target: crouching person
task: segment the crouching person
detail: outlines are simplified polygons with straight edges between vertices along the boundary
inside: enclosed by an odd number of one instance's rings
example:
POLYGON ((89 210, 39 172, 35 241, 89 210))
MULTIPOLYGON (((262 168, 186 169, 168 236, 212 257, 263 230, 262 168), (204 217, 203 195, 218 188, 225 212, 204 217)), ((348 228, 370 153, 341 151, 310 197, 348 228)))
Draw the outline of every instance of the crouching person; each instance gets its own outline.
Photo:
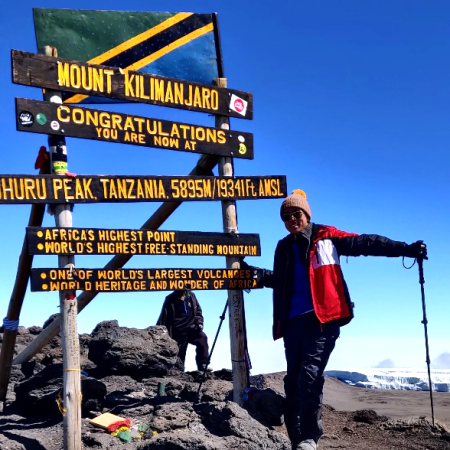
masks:
POLYGON ((178 355, 184 367, 188 343, 196 347, 196 363, 199 371, 210 370, 208 366, 209 350, 206 334, 203 331, 203 325, 204 321, 200 305, 194 293, 186 289, 187 290, 176 290, 166 297, 157 325, 162 325, 166 326, 170 336, 177 342, 179 349, 178 355))

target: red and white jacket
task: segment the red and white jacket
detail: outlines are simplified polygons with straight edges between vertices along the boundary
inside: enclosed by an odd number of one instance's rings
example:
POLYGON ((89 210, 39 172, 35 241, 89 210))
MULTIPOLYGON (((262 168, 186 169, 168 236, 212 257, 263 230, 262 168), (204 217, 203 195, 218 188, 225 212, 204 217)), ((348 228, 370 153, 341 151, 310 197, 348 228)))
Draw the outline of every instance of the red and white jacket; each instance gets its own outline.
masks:
POLYGON ((309 257, 309 277, 313 304, 316 315, 321 323, 326 323, 334 320, 347 319, 346 324, 350 321, 353 316, 349 293, 341 270, 340 257, 332 238, 337 239, 358 235, 338 230, 333 227, 325 227, 320 229, 314 237, 310 246, 309 257))
POLYGON ((310 224, 311 229, 309 239, 307 233, 295 236, 289 235, 279 241, 275 253, 273 272, 265 270, 262 283, 266 287, 274 288, 273 301, 273 338, 277 339, 283 336, 284 329, 291 307, 291 302, 295 280, 294 275, 295 258, 293 249, 293 245, 299 245, 299 253, 304 255, 304 264, 307 270, 314 310, 317 317, 322 324, 338 320, 340 325, 348 324, 353 317, 353 305, 340 267, 340 256, 386 256, 390 257, 403 256, 408 256, 408 245, 403 242, 394 241, 382 236, 364 234, 360 235, 339 230, 331 226, 310 224))

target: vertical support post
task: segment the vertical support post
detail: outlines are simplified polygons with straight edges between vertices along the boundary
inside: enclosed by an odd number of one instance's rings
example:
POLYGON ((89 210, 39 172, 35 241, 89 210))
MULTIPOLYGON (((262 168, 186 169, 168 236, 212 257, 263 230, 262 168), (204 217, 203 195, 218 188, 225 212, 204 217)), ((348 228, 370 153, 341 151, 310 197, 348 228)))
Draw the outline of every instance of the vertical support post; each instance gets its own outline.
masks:
MULTIPOLYGON (((242 290, 228 290, 228 302, 230 338, 230 345, 233 379, 233 401, 243 407, 243 399, 242 395, 249 384, 249 379, 246 360, 245 337, 246 330, 245 326, 244 305, 243 294, 242 290)), ((222 208, 223 226, 224 232, 231 233, 238 233, 237 221, 236 202, 233 200, 222 201, 222 208)), ((219 175, 226 177, 233 177, 233 159, 230 157, 219 158, 219 175)), ((240 269, 240 261, 238 257, 234 256, 226 256, 226 268, 240 269)), ((229 130, 229 118, 222 116, 216 116, 216 127, 229 130)), ((219 78, 215 80, 215 84, 220 87, 227 87, 227 82, 226 78, 219 78)))
MULTIPOLYGON (((5 401, 11 373, 13 357, 21 309, 23 304, 33 259, 33 255, 29 255, 27 249, 27 241, 25 236, 19 260, 15 282, 8 309, 4 322, 3 341, 0 356, 0 403, 5 401)), ((45 210, 45 204, 32 204, 28 226, 41 226, 43 221, 45 210)), ((42 165, 40 167, 40 174, 49 174, 49 169, 48 160, 45 160, 46 155, 44 146, 40 152, 38 159, 42 165)), ((37 168, 38 160, 35 166, 37 168)))
MULTIPOLYGON (((64 450, 81 450, 81 395, 79 339, 77 329, 77 300, 75 291, 60 291, 60 310, 61 338, 63 353, 63 408, 64 414, 63 429, 64 450)), ((57 136, 49 135, 48 140, 50 155, 50 165, 52 173, 63 176, 67 174, 67 152, 64 136, 57 136)), ((59 204, 54 206, 52 211, 55 217, 55 226, 60 227, 72 227, 72 210, 70 204, 59 204)), ((63 268, 74 267, 74 255, 59 255, 58 260, 58 267, 63 268)), ((45 99, 55 103, 62 103, 61 93, 49 90, 45 95, 45 99)), ((57 49, 47 46, 45 50, 45 55, 57 56, 57 49)))

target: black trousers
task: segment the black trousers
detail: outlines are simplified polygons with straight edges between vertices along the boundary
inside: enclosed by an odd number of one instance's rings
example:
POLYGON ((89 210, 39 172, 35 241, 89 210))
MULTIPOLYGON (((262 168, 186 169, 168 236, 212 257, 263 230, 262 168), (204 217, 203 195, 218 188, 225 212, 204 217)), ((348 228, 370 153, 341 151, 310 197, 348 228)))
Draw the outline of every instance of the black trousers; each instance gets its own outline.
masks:
POLYGON ((322 405, 325 368, 340 332, 339 326, 335 323, 321 325, 314 312, 310 312, 296 317, 289 320, 284 335, 284 342, 287 366, 287 373, 284 380, 286 398, 285 409, 285 423, 291 441, 294 445, 306 439, 312 439, 317 443, 323 433, 322 416, 322 405))
POLYGON ((178 356, 181 360, 184 366, 186 355, 188 343, 196 347, 196 358, 195 358, 198 370, 202 370, 202 366, 208 363, 209 351, 208 343, 206 334, 202 331, 197 328, 188 328, 185 332, 181 333, 174 337, 177 342, 179 347, 179 351, 178 356))

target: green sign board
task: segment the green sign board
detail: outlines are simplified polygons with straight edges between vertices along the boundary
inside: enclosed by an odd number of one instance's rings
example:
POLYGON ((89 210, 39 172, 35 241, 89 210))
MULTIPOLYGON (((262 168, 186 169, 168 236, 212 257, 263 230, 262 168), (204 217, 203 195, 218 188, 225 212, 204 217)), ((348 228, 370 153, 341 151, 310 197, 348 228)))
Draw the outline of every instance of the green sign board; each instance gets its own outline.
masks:
MULTIPOLYGON (((37 46, 40 51, 45 46, 55 47, 59 57, 69 59, 159 75, 202 83, 210 84, 219 76, 217 51, 218 45, 218 31, 215 27, 213 14, 201 14, 189 12, 177 12, 120 11, 38 8, 34 8, 33 13, 37 46)), ((105 100, 91 97, 79 98, 70 102, 97 102, 105 100)))

